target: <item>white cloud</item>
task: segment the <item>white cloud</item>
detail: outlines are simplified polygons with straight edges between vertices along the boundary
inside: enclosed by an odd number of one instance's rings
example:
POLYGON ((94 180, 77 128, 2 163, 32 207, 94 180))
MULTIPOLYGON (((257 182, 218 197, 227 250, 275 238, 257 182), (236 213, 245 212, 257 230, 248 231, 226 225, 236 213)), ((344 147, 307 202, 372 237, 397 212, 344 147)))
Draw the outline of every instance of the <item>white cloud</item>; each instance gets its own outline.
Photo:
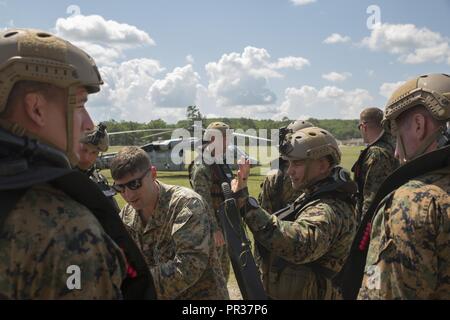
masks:
POLYGON ((290 0, 290 2, 296 6, 302 6, 316 2, 316 0, 290 0))
POLYGON ((197 87, 200 83, 200 76, 193 70, 192 65, 189 64, 181 68, 175 68, 172 72, 167 74, 164 79, 155 81, 155 82, 151 87, 149 91, 149 98, 153 105, 169 108, 185 108, 189 105, 195 104, 196 98, 197 87))
POLYGON ((379 91, 380 95, 385 96, 383 97, 389 98, 396 89, 403 84, 404 84, 404 81, 398 81, 400 82, 390 83, 383 83, 380 87, 379 91))
POLYGON ((277 119, 287 115, 290 118, 298 118, 307 115, 318 118, 329 118, 333 117, 338 118, 353 119, 359 117, 359 112, 373 100, 373 98, 366 89, 357 89, 346 91, 334 86, 326 86, 320 89, 310 86, 305 85, 300 88, 287 88, 285 91, 285 98, 279 109, 277 119))
POLYGON ((333 82, 338 82, 343 81, 352 76, 352 74, 348 72, 341 73, 333 72, 329 72, 331 73, 323 74, 322 77, 324 79, 333 82))
POLYGON ((273 68, 277 69, 286 68, 293 68, 297 70, 300 70, 304 68, 302 67, 309 66, 310 62, 306 59, 301 57, 296 57, 290 56, 288 57, 280 58, 276 63, 272 64, 273 68))
POLYGON ((170 122, 175 122, 186 117, 186 107, 191 104, 198 104, 199 90, 208 91, 199 84, 200 78, 190 64, 176 69, 163 75, 163 69, 158 61, 149 59, 134 59, 120 63, 116 66, 104 66, 99 69, 105 83, 100 93, 90 96, 90 100, 87 105, 90 113, 96 122, 111 119, 144 122, 160 118, 170 122))
POLYGON ((209 95, 216 98, 218 105, 223 106, 240 106, 263 105, 269 105, 276 102, 276 94, 267 87, 267 80, 271 78, 280 78, 283 76, 277 71, 282 68, 293 68, 298 70, 309 64, 309 60, 299 57, 287 57, 281 58, 276 62, 271 62, 271 57, 265 48, 246 47, 242 54, 236 53, 224 54, 219 61, 208 63, 205 67, 209 80, 209 95))
POLYGON ((147 32, 140 30, 136 27, 125 23, 119 23, 113 20, 105 20, 102 16, 94 15, 85 16, 80 14, 68 17, 69 18, 59 18, 56 22, 56 30, 62 37, 77 41, 89 41, 111 45, 130 46, 132 47, 144 45, 155 45, 154 40, 149 36, 147 32))
POLYGON ((193 65, 195 61, 192 55, 190 54, 185 57, 187 58, 185 58, 187 63, 192 65, 192 63, 193 65))
POLYGON ((95 58, 98 64, 103 65, 111 65, 117 63, 119 59, 124 58, 123 50, 144 46, 155 45, 154 41, 147 32, 140 30, 136 27, 125 23, 121 23, 111 20, 105 20, 102 16, 96 15, 85 16, 80 14, 64 18, 57 19, 54 32, 58 35, 72 42, 83 49, 95 58))
POLYGON ((352 39, 348 36, 343 36, 337 33, 333 33, 333 34, 326 38, 323 42, 323 43, 328 44, 345 43, 350 41, 352 39))
POLYGON ((93 95, 88 104, 93 114, 94 119, 104 120, 107 119, 124 119, 142 122, 148 120, 153 119, 151 106, 147 96, 149 89, 156 81, 155 76, 163 71, 158 61, 149 59, 134 59, 122 63, 117 66, 104 66, 99 69, 105 83, 100 93, 93 95))
POLYGON ((91 56, 93 57, 97 65, 101 66, 108 65, 114 65, 120 60, 124 58, 124 54, 121 50, 111 47, 105 47, 101 45, 94 43, 81 41, 79 42, 72 42, 76 45, 85 51, 91 56))
POLYGON ((414 64, 429 62, 439 63, 446 62, 449 64, 450 54, 449 39, 436 32, 432 31, 427 28, 418 28, 412 24, 390 24, 386 23, 380 25, 372 30, 370 36, 363 39, 361 45, 366 47, 374 51, 383 51, 400 56, 397 59, 403 63, 414 64))

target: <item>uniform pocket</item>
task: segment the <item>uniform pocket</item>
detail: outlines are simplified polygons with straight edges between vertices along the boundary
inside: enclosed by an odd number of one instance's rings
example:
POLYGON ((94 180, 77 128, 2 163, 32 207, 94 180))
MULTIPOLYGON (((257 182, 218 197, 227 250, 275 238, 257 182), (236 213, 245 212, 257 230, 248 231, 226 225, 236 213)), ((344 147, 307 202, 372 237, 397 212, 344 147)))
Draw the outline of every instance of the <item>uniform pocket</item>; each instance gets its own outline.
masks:
POLYGON ((268 292, 269 296, 275 299, 295 300, 296 299, 317 299, 319 296, 315 273, 308 267, 299 266, 294 269, 286 266, 281 272, 269 271, 268 292))

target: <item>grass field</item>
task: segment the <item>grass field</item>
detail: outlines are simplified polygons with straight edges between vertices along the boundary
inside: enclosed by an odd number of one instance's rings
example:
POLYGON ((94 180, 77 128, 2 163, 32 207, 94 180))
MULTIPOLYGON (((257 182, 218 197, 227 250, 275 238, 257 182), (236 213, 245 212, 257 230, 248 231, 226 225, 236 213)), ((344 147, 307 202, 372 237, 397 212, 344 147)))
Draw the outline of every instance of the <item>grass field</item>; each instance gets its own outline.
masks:
MULTIPOLYGON (((184 186, 190 188, 187 171, 181 171, 177 172, 158 172, 158 179, 164 183, 174 185, 184 186)), ((261 167, 256 167, 251 169, 251 173, 248 185, 250 194, 256 198, 259 194, 261 182, 264 180, 264 176, 260 173, 266 171, 261 167)), ((360 147, 355 147, 341 146, 342 156, 342 166, 350 171, 353 164, 357 159, 362 148, 360 147)), ((239 290, 231 267, 231 273, 228 285, 230 295, 232 299, 239 299, 240 297, 239 290)), ((125 203, 121 196, 119 194, 116 198, 121 209, 125 203)), ((101 172, 108 178, 111 184, 112 181, 109 170, 105 170, 101 172)), ((111 152, 119 151, 120 147, 111 147, 110 153, 111 152)), ((250 238, 252 238, 251 233, 249 233, 250 238)))

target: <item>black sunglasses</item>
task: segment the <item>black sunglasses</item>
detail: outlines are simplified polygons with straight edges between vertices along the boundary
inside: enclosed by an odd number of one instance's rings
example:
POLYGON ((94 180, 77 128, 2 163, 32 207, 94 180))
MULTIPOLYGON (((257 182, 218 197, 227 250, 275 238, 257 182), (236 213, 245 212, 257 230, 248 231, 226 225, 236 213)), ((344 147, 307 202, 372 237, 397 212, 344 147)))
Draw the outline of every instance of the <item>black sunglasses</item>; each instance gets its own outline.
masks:
POLYGON ((363 121, 363 122, 358 124, 358 129, 361 130, 361 127, 369 122, 363 121))
POLYGON ((112 187, 115 191, 119 193, 123 193, 125 190, 125 188, 127 188, 131 190, 135 190, 139 189, 142 185, 142 181, 146 175, 150 172, 150 169, 149 169, 145 171, 141 177, 135 179, 128 182, 124 184, 113 184, 112 187))

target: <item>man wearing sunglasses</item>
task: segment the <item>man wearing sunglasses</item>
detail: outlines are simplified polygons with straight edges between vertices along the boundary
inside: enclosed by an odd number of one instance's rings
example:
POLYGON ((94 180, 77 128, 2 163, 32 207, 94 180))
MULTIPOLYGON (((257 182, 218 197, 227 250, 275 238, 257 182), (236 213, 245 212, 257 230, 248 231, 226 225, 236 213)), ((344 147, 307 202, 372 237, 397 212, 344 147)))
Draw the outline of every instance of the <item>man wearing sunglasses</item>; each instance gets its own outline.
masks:
POLYGON ((360 221, 369 207, 380 185, 398 166, 398 160, 394 157, 395 142, 392 136, 382 128, 383 111, 378 108, 366 108, 360 114, 360 119, 358 127, 362 137, 367 146, 361 153, 358 159, 353 166, 354 179, 358 186, 357 203, 357 209, 358 221, 360 221))
POLYGON ((111 164, 111 174, 114 181, 113 188, 120 193, 127 203, 120 214, 131 235, 143 253, 155 283, 158 299, 176 299, 185 300, 214 299, 221 300, 229 298, 225 280, 222 272, 213 237, 213 228, 208 206, 200 196, 192 190, 182 187, 163 184, 156 179, 156 170, 152 165, 146 152, 137 147, 126 147, 119 151, 111 164))

